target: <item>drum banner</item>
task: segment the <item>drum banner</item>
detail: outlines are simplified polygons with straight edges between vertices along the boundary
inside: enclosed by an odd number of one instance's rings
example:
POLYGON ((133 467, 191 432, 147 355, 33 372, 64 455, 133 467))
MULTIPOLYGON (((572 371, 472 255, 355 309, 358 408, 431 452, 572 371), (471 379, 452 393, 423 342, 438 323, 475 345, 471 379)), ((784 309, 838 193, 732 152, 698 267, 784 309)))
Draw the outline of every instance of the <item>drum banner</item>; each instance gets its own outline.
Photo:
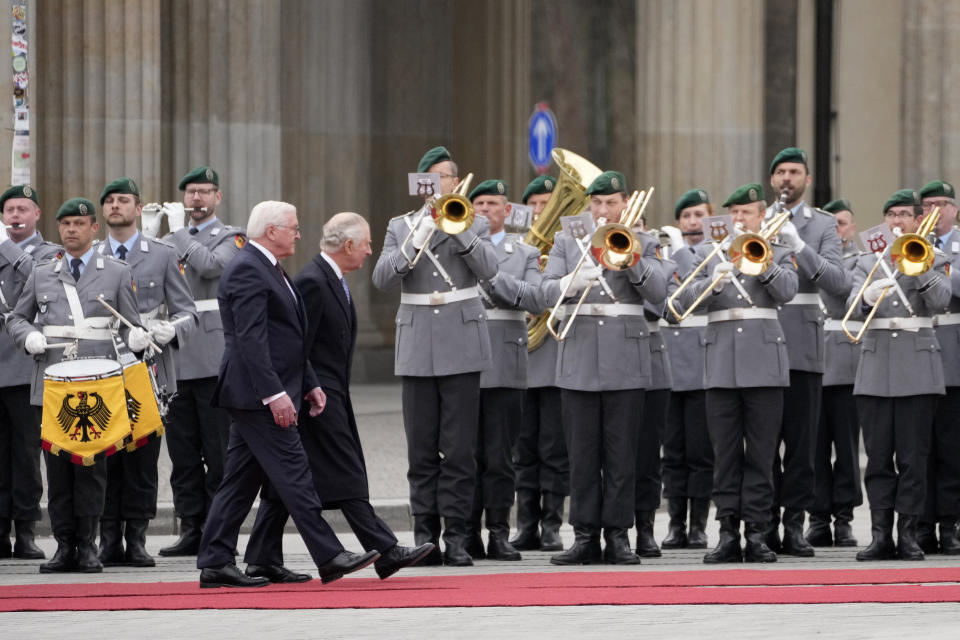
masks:
POLYGON ((131 435, 131 426, 126 409, 125 392, 121 376, 117 375, 106 379, 82 381, 45 380, 41 429, 42 447, 54 454, 69 457, 73 463, 88 466, 93 465, 97 459, 111 455, 124 446, 131 435))
POLYGON ((141 361, 125 368, 123 372, 126 398, 129 418, 132 429, 132 440, 126 447, 128 451, 132 451, 146 444, 151 437, 160 437, 163 433, 163 425, 149 376, 146 363, 141 361))

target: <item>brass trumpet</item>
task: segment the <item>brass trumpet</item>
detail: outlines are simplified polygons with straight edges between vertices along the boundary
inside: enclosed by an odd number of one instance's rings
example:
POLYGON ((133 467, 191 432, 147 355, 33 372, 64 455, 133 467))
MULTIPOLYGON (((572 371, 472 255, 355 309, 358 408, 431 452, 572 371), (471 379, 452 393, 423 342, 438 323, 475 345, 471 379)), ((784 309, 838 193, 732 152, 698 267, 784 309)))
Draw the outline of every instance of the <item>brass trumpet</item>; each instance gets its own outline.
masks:
MULTIPOLYGON (((472 204, 466 196, 474 175, 470 172, 463 181, 459 183, 452 193, 436 198, 429 198, 421 209, 421 213, 400 246, 401 253, 407 257, 406 247, 412 240, 418 225, 428 215, 432 216, 438 228, 451 236, 464 232, 472 226, 474 218, 474 210, 472 204)), ((436 230, 431 230, 423 245, 417 252, 413 259, 407 258, 408 264, 411 269, 417 264, 428 246, 436 230)))

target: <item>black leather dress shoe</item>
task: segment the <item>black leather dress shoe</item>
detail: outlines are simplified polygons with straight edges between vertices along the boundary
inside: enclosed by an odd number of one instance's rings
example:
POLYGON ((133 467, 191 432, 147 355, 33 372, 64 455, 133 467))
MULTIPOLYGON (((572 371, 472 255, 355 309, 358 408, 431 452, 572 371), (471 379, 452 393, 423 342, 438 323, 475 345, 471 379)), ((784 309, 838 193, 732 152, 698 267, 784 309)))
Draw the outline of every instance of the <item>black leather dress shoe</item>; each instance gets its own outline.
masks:
POLYGON ((345 575, 362 569, 380 558, 380 554, 377 550, 372 550, 362 554, 358 554, 345 550, 336 556, 319 568, 319 574, 323 584, 328 584, 343 577, 345 575))
POLYGON ((312 580, 312 576, 307 573, 297 573, 290 570, 283 566, 269 565, 262 565, 248 564, 245 571, 246 575, 252 577, 261 577, 266 578, 272 583, 300 583, 312 580))
POLYGON ((206 568, 202 569, 199 582, 200 588, 237 587, 262 587, 271 584, 269 579, 261 577, 250 577, 241 572, 236 565, 231 563, 219 568, 206 568))
POLYGON ((415 547, 405 547, 397 544, 375 562, 375 569, 380 579, 386 579, 401 569, 416 564, 433 552, 435 548, 434 544, 429 542, 415 547))

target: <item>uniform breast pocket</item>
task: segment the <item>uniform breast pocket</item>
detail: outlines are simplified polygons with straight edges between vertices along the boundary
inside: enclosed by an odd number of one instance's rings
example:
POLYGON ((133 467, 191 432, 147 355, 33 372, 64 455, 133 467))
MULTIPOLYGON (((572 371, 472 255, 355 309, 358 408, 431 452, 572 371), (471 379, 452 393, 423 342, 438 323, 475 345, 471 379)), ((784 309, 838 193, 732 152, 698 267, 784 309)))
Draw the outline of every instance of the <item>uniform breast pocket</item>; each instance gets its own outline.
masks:
POLYGON ((412 331, 413 313, 412 309, 406 307, 402 307, 398 309, 396 317, 395 357, 396 363, 403 362, 408 362, 414 351, 415 347, 412 331))
POLYGON ((474 359, 484 359, 489 357, 489 338, 487 334, 486 317, 482 311, 478 312, 476 308, 465 307, 460 311, 463 324, 463 344, 458 346, 462 348, 464 357, 469 360, 474 359))
POLYGON ((917 336, 915 339, 915 350, 919 353, 927 353, 931 354, 940 352, 941 348, 936 338, 932 336, 917 336))
POLYGON ((41 318, 50 312, 57 305, 60 295, 58 292, 49 292, 47 293, 41 293, 37 294, 38 314, 41 318))
POLYGON ((504 352, 509 366, 514 370, 518 370, 523 364, 527 348, 527 335, 525 326, 511 326, 505 330, 503 339, 504 345, 504 352))
POLYGON ((149 311, 159 306, 162 300, 162 284, 154 279, 146 278, 138 278, 136 281, 136 290, 135 294, 138 301, 138 306, 145 311, 149 311))
POLYGON ((763 328, 763 338, 765 345, 764 354, 764 358, 767 362, 768 373, 772 375, 781 375, 787 368, 785 343, 783 335, 780 330, 771 328, 763 328))
POLYGON ((624 334, 627 345, 627 351, 623 354, 625 373, 628 374, 648 373, 650 368, 650 349, 648 327, 642 317, 624 318, 624 334))
POLYGON ((206 333, 207 332, 222 330, 222 320, 219 311, 204 312, 201 317, 201 325, 206 333))
POLYGON ((816 348, 816 355, 818 359, 823 358, 823 349, 824 339, 823 332, 822 315, 819 309, 813 308, 805 308, 803 311, 803 319, 808 329, 815 334, 815 339, 814 344, 816 348))

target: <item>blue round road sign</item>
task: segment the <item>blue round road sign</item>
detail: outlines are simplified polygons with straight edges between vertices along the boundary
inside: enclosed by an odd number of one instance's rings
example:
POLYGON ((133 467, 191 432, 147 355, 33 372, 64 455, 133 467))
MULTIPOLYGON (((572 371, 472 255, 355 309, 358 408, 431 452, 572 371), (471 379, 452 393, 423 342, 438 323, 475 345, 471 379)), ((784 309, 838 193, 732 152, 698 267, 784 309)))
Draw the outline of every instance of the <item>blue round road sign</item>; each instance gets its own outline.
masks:
POLYGON ((557 123, 552 111, 543 103, 538 103, 530 117, 528 129, 529 143, 529 157, 534 168, 541 174, 546 172, 551 163, 551 152, 556 145, 557 137, 557 123))

